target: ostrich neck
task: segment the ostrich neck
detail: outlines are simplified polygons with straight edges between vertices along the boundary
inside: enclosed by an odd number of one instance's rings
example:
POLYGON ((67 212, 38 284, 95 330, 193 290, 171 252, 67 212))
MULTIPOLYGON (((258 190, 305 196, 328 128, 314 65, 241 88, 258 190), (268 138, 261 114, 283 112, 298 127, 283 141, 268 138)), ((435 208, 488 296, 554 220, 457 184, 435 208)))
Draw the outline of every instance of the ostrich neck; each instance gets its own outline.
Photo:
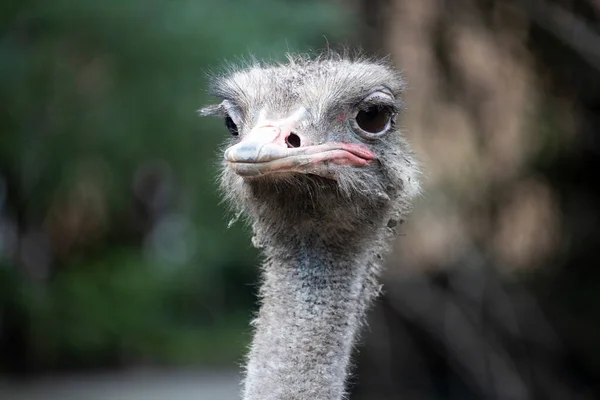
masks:
POLYGON ((378 290, 376 278, 380 257, 380 247, 378 241, 344 246, 328 245, 314 235, 312 240, 305 238, 297 240, 290 238, 283 245, 271 244, 265 249, 267 260, 263 268, 262 304, 255 324, 256 330, 250 352, 244 391, 244 400, 302 400, 306 399, 323 400, 341 399, 345 393, 345 384, 353 345, 370 300, 378 290))

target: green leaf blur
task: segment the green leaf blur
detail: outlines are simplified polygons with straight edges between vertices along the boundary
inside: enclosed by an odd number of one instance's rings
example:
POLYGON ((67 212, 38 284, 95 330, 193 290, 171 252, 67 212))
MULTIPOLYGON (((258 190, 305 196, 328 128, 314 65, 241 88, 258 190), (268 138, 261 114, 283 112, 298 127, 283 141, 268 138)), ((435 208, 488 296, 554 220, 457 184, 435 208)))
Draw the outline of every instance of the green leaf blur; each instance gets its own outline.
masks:
POLYGON ((230 363, 238 360, 248 340, 250 311, 253 306, 258 261, 242 222, 226 228, 231 217, 219 199, 216 182, 219 144, 227 133, 219 120, 197 118, 196 109, 211 102, 206 93, 206 73, 250 55, 278 59, 287 51, 304 51, 322 47, 344 34, 343 13, 332 4, 318 1, 136 0, 56 0, 43 2, 7 0, 0 7, 0 176, 8 197, 0 197, 0 219, 5 214, 30 241, 16 250, 0 247, 0 314, 22 340, 11 353, 18 360, 0 359, 0 368, 15 369, 20 364, 41 369, 96 367, 141 363, 230 363))

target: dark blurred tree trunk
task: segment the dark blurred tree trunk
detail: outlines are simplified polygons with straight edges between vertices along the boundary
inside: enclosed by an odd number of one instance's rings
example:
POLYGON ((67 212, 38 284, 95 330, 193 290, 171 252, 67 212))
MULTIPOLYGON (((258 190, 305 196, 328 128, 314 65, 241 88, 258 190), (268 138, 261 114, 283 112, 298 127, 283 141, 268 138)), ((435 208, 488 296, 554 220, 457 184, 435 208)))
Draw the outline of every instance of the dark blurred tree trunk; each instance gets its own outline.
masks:
MULTIPOLYGON (((480 106, 485 97, 478 98, 467 91, 463 73, 451 65, 453 29, 461 24, 479 24, 494 38, 519 37, 534 61, 533 67, 544 88, 542 103, 553 104, 557 99, 572 107, 576 132, 560 132, 575 138, 569 146, 562 147, 549 158, 543 151, 535 153, 527 163, 529 174, 542 177, 557 197, 563 241, 553 257, 541 267, 521 275, 502 273, 509 267, 495 261, 489 247, 490 237, 499 223, 497 213, 502 206, 502 197, 510 182, 499 182, 476 206, 492 224, 475 249, 483 254, 482 261, 473 263, 472 250, 457 261, 424 266, 440 272, 434 273, 419 272, 404 281, 392 280, 385 286, 386 293, 374 310, 357 359, 357 375, 353 389, 353 399, 600 399, 600 192, 600 69, 600 5, 591 1, 512 1, 441 0, 427 2, 426 7, 437 7, 428 46, 440 75, 434 77, 446 100, 468 110, 482 140, 486 141, 486 116, 480 106), (525 16, 525 24, 517 24, 519 31, 511 24, 510 14, 525 16)), ((397 38, 389 35, 388 28, 394 24, 392 8, 403 9, 410 0, 361 1, 366 49, 375 53, 392 52, 397 38)), ((391 54, 403 70, 403 60, 396 54, 391 54)))

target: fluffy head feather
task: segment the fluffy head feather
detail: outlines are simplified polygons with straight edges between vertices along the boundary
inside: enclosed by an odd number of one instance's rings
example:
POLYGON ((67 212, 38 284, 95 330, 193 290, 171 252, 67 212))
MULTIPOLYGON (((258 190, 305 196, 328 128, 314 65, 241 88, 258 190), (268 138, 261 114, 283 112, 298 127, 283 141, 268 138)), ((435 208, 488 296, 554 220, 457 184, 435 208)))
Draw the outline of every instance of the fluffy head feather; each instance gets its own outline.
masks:
POLYGON ((260 243, 283 237, 290 238, 316 231, 330 241, 358 244, 361 237, 378 228, 390 218, 396 218, 408 211, 410 200, 419 192, 418 169, 414 156, 398 127, 405 84, 398 72, 384 61, 329 54, 312 59, 306 56, 290 56, 287 63, 266 64, 254 62, 242 67, 230 69, 226 75, 213 78, 210 91, 223 102, 201 110, 201 114, 225 117, 235 113, 239 134, 227 140, 228 147, 238 143, 254 126, 262 110, 270 118, 284 118, 301 107, 307 111, 307 116, 296 129, 314 145, 337 142, 366 145, 377 157, 366 166, 328 165, 335 179, 304 173, 289 173, 271 174, 255 178, 245 178, 237 175, 224 161, 221 178, 221 186, 225 196, 235 208, 246 213, 252 221, 260 243), (389 92, 394 116, 389 130, 377 138, 368 138, 358 135, 352 124, 353 115, 367 96, 378 90, 389 92))

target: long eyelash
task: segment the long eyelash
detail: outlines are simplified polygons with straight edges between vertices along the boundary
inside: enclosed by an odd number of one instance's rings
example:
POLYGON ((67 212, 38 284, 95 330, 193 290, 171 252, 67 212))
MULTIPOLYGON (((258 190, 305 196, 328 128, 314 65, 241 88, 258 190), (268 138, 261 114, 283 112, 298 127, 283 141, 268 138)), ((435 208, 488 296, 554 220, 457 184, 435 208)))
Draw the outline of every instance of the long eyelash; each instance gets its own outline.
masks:
POLYGON ((368 99, 362 99, 355 104, 354 107, 361 109, 366 106, 367 107, 373 107, 375 106, 381 108, 385 107, 389 108, 392 112, 396 112, 396 113, 400 111, 402 107, 402 103, 400 100, 383 97, 375 96, 377 97, 366 98, 368 99))
POLYGON ((244 115, 240 106, 235 102, 229 99, 225 98, 223 100, 227 104, 221 103, 222 114, 223 118, 231 117, 234 121, 238 120, 238 122, 244 120, 244 115))
POLYGON ((362 111, 366 111, 371 108, 376 107, 379 109, 388 109, 391 113, 395 114, 399 112, 398 106, 394 102, 378 101, 364 101, 355 106, 356 108, 362 111))

